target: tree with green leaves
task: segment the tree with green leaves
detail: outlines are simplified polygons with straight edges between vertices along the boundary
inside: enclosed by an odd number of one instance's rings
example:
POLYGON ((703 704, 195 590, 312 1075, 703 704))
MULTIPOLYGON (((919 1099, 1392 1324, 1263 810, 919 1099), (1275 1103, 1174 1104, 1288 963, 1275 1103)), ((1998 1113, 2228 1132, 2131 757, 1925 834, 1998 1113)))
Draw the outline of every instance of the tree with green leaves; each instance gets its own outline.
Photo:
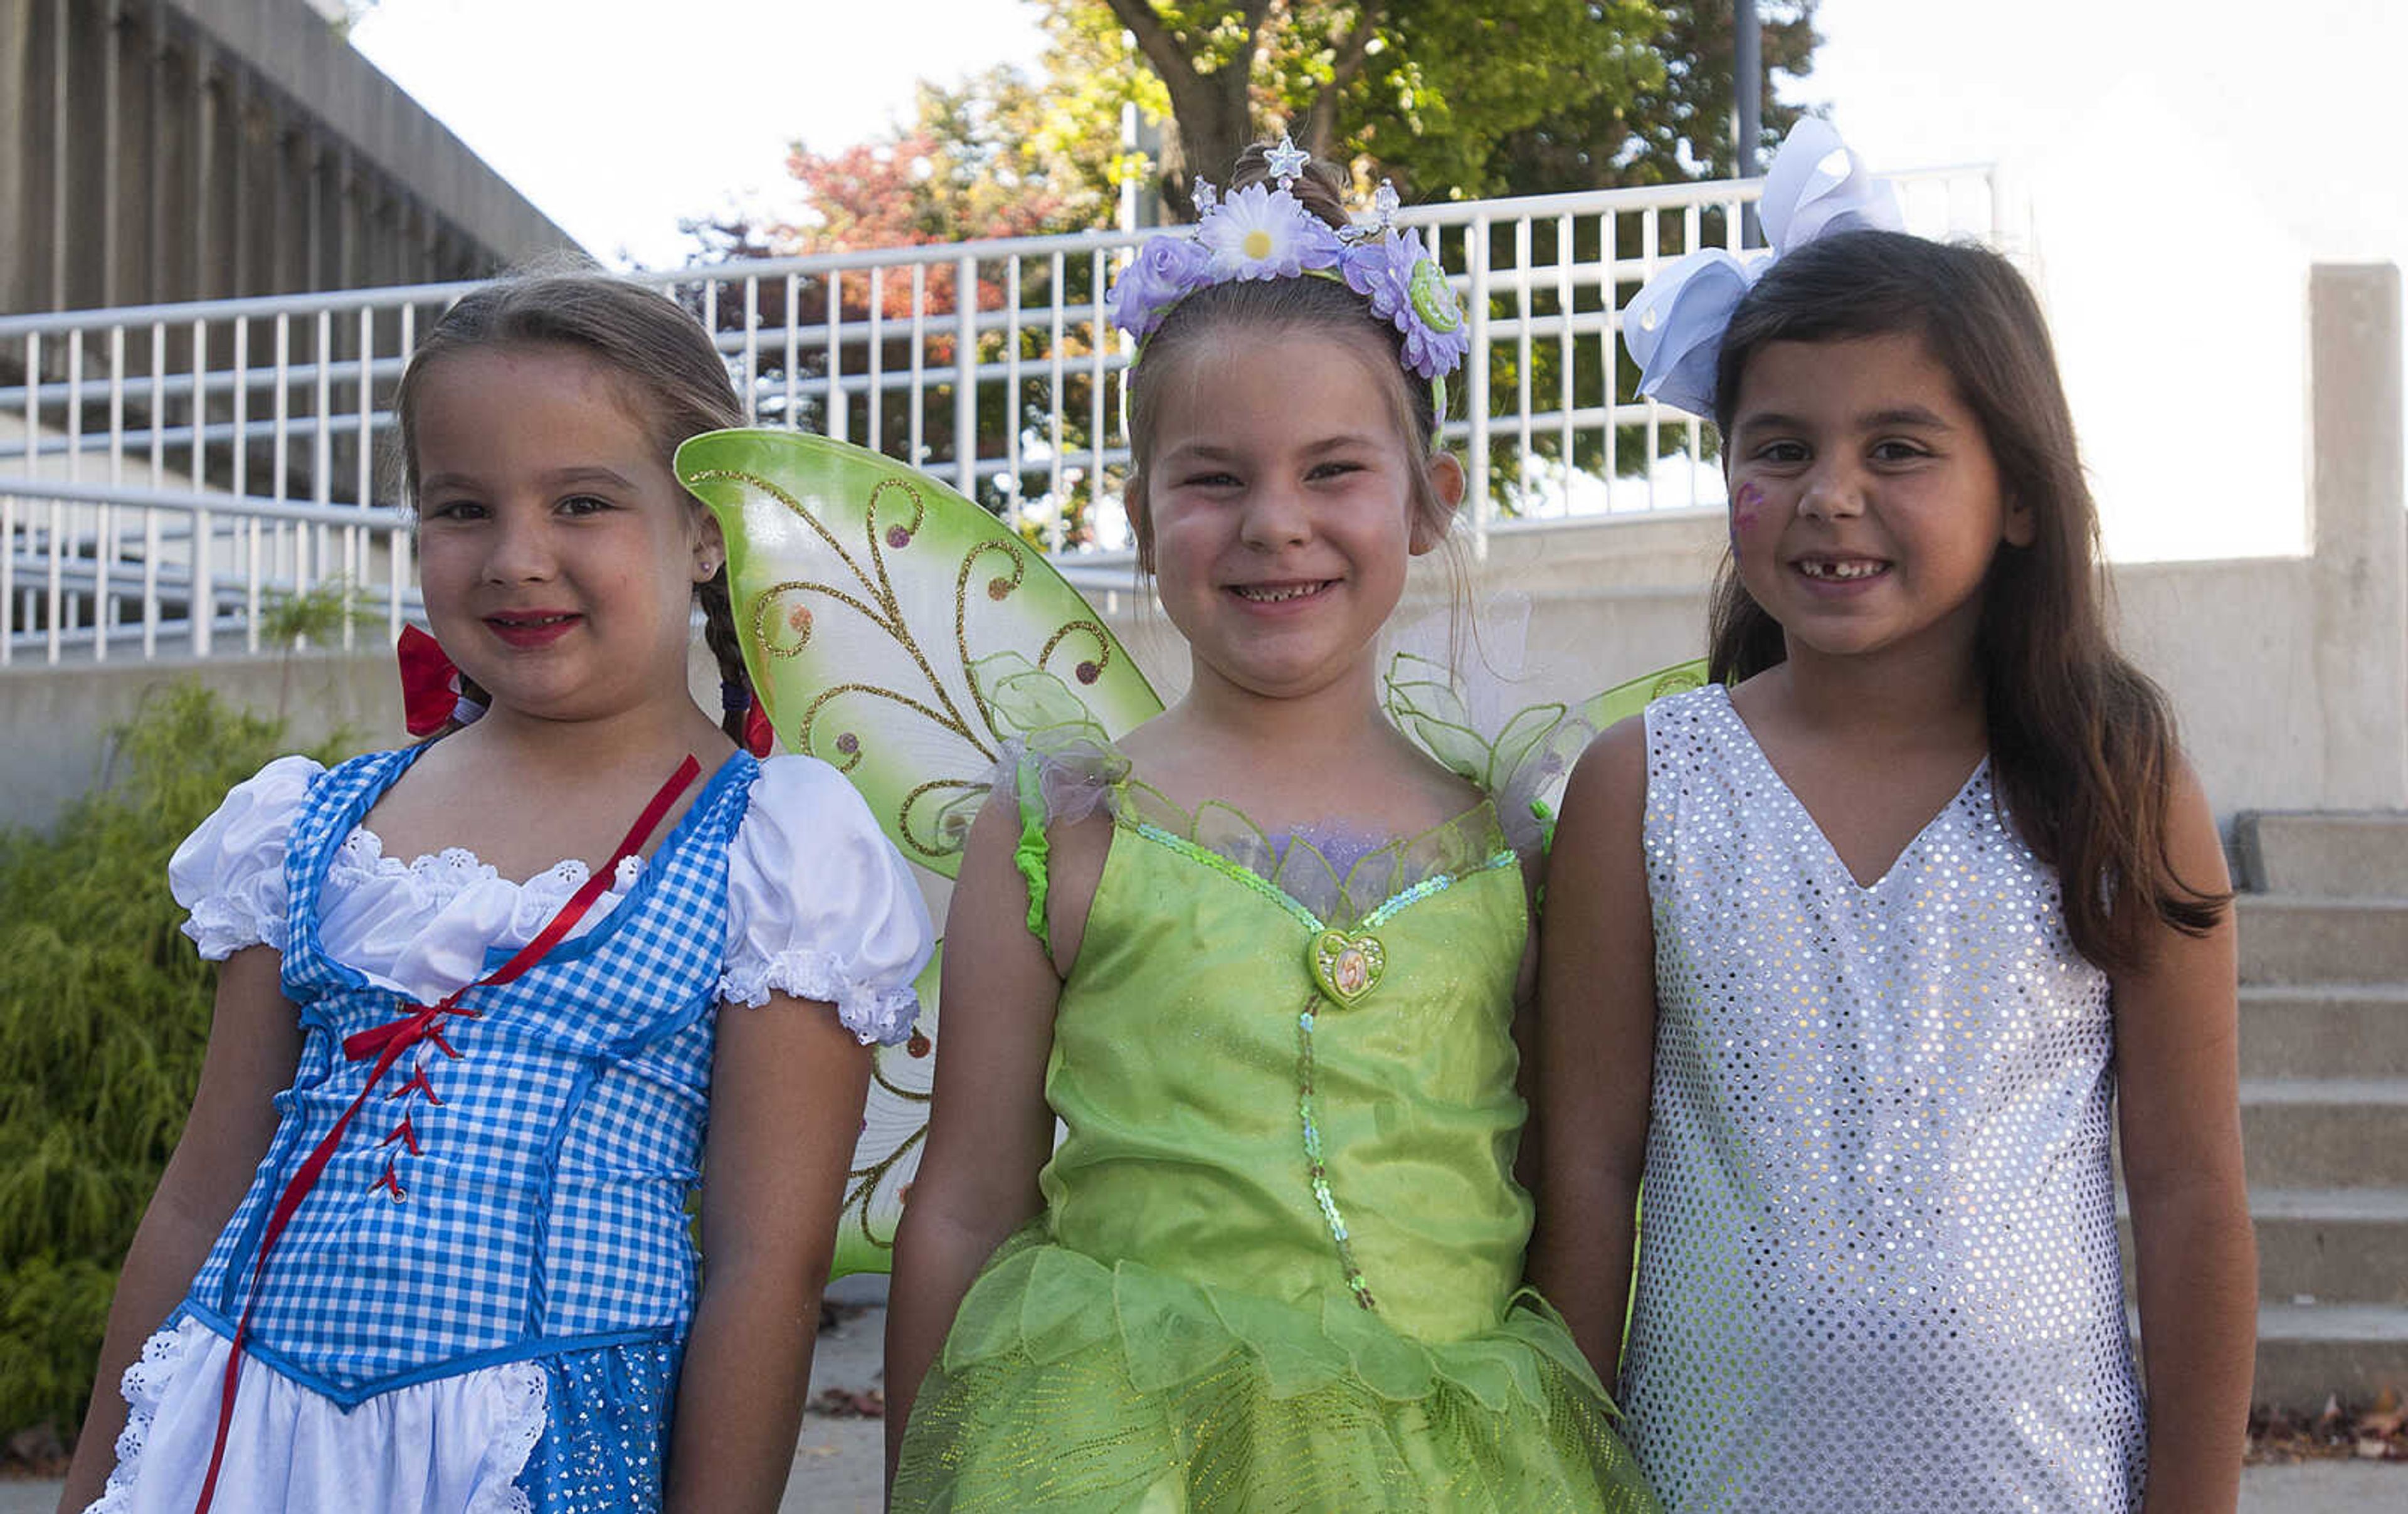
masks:
MULTIPOLYGON (((696 226, 706 255, 793 253, 1071 230, 1107 224, 1124 181, 1157 185, 1174 220, 1192 216, 1191 180, 1224 173, 1246 143, 1287 130, 1318 156, 1353 165, 1366 180, 1392 177, 1409 202, 1657 183, 1726 176, 1733 161, 1732 8, 1727 0, 1490 0, 1479 6, 1438 0, 1027 0, 1042 7, 1048 43, 1037 79, 1007 66, 947 86, 923 85, 912 119, 863 144, 823 154, 797 144, 788 165, 802 192, 803 214, 791 222, 754 218, 696 226), (1162 162, 1121 142, 1124 105, 1165 125, 1162 162)), ((1775 145, 1799 110, 1777 98, 1778 80, 1803 79, 1813 67, 1814 0, 1763 0, 1764 150, 1775 145)))
MULTIPOLYGON (((796 147, 789 165, 802 193, 803 213, 703 228, 709 255, 769 256, 1070 231, 1107 224, 1125 183, 1157 189, 1174 220, 1191 216, 1193 178, 1222 175, 1246 143, 1289 131, 1319 156, 1349 166, 1362 189, 1390 177, 1409 202, 1642 185, 1727 175, 1734 160, 1733 9, 1726 0, 1027 0, 1041 7, 1048 42, 1037 78, 1008 67, 921 93, 913 118, 872 141, 826 154, 796 147), (1122 140, 1125 109, 1162 123, 1161 159, 1122 140)), ((1799 115, 1775 87, 1812 69, 1815 0, 1762 0, 1765 150, 1799 115)), ((1590 411, 1636 382, 1624 359, 1584 344, 1570 358, 1572 408, 1590 411)), ((1490 353, 1491 392, 1561 395, 1564 356, 1542 345, 1524 368, 1518 351, 1490 353)), ((896 281, 886 285, 886 316, 952 312, 951 268, 935 267, 916 296, 896 281)), ((981 437, 1049 423, 1047 380, 1029 385, 1022 416, 981 395, 981 437)), ((1083 449, 1092 393, 1074 360, 1062 395, 1071 450, 1083 449)), ((1514 510, 1520 474, 1501 449, 1490 471, 1501 506, 1514 510)), ((1573 466, 1600 468, 1604 442, 1592 427, 1575 437, 1573 466)), ((1635 429, 1617 442, 1616 468, 1635 471, 1649 461, 1635 429)), ((1619 258, 1684 250, 1638 247, 1639 218, 1623 219, 1619 258)), ((900 418, 890 411, 872 444, 903 456, 900 418)), ((1597 260, 1598 226, 1584 218, 1571 257, 1597 260)), ((1512 267, 1512 227, 1499 225, 1489 266, 1512 267)), ((867 315, 867 289, 847 285, 841 295, 849 322, 867 315)), ((824 320, 824 285, 805 288, 803 321, 824 320)), ((1088 299, 1090 271, 1072 266, 1065 276, 1088 299)), ((884 355, 886 371, 900 371, 910 354, 897 345, 884 355)), ((1534 450, 1553 457, 1561 440, 1539 436, 1534 450)), ((1584 289, 1579 310, 1595 311, 1602 296, 1584 289)), ((1708 213, 1707 238, 1720 239, 1719 211, 1708 213)), ((982 288, 982 308, 996 309, 999 292, 982 288)), ((1023 358, 1043 356, 1027 334, 1023 358)), ((1047 292, 1024 285, 1024 304, 1047 292)))

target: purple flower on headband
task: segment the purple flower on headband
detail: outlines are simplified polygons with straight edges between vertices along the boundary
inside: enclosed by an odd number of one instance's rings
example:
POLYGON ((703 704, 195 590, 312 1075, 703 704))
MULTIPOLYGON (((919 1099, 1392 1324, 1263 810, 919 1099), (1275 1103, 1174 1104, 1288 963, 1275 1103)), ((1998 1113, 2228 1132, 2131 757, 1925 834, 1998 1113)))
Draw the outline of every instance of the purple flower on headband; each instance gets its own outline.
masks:
POLYGON ((1346 249, 1340 269, 1348 286, 1366 297, 1375 314, 1391 322, 1401 335, 1404 365, 1427 380, 1454 371, 1469 351, 1469 336, 1458 303, 1440 266, 1426 254, 1416 232, 1406 230, 1385 237, 1374 237, 1346 249))
POLYGON ((1135 258, 1106 296, 1107 315, 1112 324, 1141 341, 1157 327, 1174 304, 1209 282, 1210 252, 1191 236, 1176 234, 1155 236, 1141 244, 1135 258))
POLYGON ((1390 321, 1407 305, 1412 270, 1423 253, 1416 235, 1410 233, 1368 239, 1346 248, 1339 268, 1348 286, 1368 299, 1375 315, 1390 321))

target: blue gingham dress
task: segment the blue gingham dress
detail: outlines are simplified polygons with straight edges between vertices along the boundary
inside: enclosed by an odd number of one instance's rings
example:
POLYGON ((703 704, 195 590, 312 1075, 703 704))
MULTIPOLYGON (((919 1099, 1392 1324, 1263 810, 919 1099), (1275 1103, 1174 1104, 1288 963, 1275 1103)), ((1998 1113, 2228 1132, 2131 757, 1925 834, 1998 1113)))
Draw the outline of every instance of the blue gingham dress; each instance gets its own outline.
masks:
MULTIPOLYGON (((677 1369, 696 1282, 685 1203, 696 1182, 727 929, 729 850, 760 766, 741 753, 722 765, 614 908, 509 984, 474 988, 460 1002, 478 1015, 441 1021, 445 1045, 423 1040, 380 1078, 269 1257, 252 1306, 228 1475, 242 1459, 245 1414, 273 1413, 275 1394, 304 1389, 344 1413, 401 1406, 400 1420, 469 1417, 435 1459, 469 1464, 349 1473, 474 1489, 463 1509, 655 1508, 677 1369), (464 1377, 481 1379, 474 1411, 440 1406, 464 1377), (253 1391, 261 1368, 283 1380, 253 1391)), ((289 1177, 353 1102, 374 1063, 344 1055, 345 1039, 408 1015, 411 1001, 328 954, 320 938, 318 900, 338 846, 423 748, 357 757, 315 779, 286 839, 287 921, 281 981, 306 1032, 294 1086, 276 1098, 280 1120, 270 1148, 178 1313, 129 1377, 131 1449, 150 1460, 189 1461, 190 1446, 144 1445, 194 1430, 149 1422, 170 1377, 217 1376, 249 1293, 261 1236, 289 1177)), ((125 1462, 100 1508, 153 1507, 125 1462)), ((408 1507, 452 1507, 435 1492, 408 1507)), ((488 952, 488 972, 511 955, 498 944, 488 952)), ((286 1508, 328 1507, 298 1494, 286 1508)))

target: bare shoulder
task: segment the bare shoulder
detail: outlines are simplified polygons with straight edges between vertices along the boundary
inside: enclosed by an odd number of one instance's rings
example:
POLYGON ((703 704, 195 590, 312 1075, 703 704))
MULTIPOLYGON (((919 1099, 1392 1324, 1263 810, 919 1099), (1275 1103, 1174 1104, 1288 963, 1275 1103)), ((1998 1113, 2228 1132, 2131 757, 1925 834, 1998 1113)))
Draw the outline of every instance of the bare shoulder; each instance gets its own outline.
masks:
POLYGON ((1568 817, 1576 810, 1610 808, 1621 813, 1634 813, 1643 805, 1647 767, 1647 734, 1644 714, 1634 714, 1615 723, 1590 742, 1576 764, 1566 788, 1564 810, 1568 817))
POLYGON ((2172 754, 2167 770, 2161 835, 2165 858, 2182 889, 2213 896, 2229 891, 2229 873, 2221 835, 2208 794, 2188 757, 2178 749, 2172 754))

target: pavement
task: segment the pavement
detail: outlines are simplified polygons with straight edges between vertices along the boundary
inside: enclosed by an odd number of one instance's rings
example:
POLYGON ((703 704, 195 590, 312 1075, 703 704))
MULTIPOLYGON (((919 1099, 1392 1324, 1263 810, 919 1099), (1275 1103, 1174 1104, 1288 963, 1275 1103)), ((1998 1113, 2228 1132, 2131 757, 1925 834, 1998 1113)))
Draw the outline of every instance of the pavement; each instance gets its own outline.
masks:
MULTIPOLYGON (((882 1465, 882 1421, 807 1412, 781 1514, 881 1514, 882 1465)), ((2408 1464, 2317 1462, 2245 1469, 2239 1514, 2408 1514, 2408 1464)), ((829 1291, 841 1318, 836 1328, 822 1334, 815 1350, 810 1392, 814 1403, 832 1387, 857 1393, 882 1387, 883 1279, 845 1279, 829 1291)), ((61 1484, 36 1480, 0 1481, 0 1514, 53 1514, 61 1484)))

